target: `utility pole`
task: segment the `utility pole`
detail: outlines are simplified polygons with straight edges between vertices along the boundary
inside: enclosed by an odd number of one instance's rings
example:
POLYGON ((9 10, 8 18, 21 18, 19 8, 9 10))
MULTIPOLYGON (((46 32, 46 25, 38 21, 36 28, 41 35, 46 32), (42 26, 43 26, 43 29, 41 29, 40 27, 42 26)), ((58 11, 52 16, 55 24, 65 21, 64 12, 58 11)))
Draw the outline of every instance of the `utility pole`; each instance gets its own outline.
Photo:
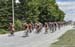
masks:
POLYGON ((14 0, 12 0, 12 12, 13 24, 14 26, 14 0))

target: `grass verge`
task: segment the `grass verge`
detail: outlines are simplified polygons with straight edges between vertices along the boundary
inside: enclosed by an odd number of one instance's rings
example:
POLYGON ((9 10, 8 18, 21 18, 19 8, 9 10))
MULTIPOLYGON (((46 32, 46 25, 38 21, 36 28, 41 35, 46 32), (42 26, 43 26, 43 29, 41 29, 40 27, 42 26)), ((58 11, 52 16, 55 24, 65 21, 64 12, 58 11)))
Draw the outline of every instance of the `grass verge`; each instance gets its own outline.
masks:
POLYGON ((60 40, 56 42, 51 45, 50 47, 75 47, 75 29, 74 29, 67 31, 67 32, 57 40, 60 40))

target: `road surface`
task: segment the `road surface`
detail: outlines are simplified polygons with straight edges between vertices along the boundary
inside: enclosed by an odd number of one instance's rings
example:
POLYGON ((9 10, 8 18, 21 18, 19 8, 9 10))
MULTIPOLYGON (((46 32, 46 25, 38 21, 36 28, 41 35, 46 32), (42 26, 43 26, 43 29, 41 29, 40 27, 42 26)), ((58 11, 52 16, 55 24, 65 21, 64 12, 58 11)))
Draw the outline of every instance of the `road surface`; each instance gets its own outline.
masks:
POLYGON ((0 47, 49 47, 51 43, 53 43, 59 40, 57 39, 62 36, 67 30, 72 29, 72 26, 68 25, 68 26, 63 27, 59 30, 55 31, 54 33, 50 33, 50 32, 49 30, 48 34, 44 34, 44 27, 42 30, 42 32, 38 33, 40 34, 36 34, 34 31, 31 33, 29 33, 29 37, 22 37, 24 33, 24 31, 16 32, 15 35, 10 37, 10 36, 7 35, 9 34, 1 35, 0 36, 0 47))

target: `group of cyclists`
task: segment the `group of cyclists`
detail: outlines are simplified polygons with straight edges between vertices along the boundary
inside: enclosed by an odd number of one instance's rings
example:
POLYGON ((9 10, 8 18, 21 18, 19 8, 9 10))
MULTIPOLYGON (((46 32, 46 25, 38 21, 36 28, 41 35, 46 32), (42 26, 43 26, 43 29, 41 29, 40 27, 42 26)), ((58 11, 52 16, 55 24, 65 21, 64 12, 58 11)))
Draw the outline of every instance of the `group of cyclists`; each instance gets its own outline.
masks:
MULTIPOLYGON (((25 35, 23 35, 27 37, 29 34, 30 33, 32 33, 35 28, 37 30, 34 32, 39 33, 40 33, 43 28, 45 29, 45 33, 47 34, 49 29, 51 32, 55 32, 57 29, 61 29, 62 26, 67 25, 63 22, 47 22, 43 23, 37 22, 39 23, 24 23, 22 24, 22 28, 24 31, 25 35)), ((11 35, 14 35, 15 27, 11 22, 9 25, 9 28, 8 28, 10 32, 11 35)))

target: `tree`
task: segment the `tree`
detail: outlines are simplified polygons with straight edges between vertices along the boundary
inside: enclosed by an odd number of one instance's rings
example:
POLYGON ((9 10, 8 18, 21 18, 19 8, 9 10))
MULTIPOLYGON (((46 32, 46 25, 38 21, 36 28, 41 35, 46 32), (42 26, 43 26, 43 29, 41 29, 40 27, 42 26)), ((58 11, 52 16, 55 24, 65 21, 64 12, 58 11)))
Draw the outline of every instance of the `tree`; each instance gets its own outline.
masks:
POLYGON ((0 0, 0 20, 1 24, 0 22, 1 27, 6 28, 7 28, 9 23, 12 22, 12 0, 0 0))
POLYGON ((23 16, 25 21, 28 22, 34 22, 38 21, 39 17, 38 19, 39 12, 40 13, 38 9, 39 5, 39 4, 38 0, 19 0, 20 2, 19 8, 20 10, 19 9, 20 15, 22 15, 23 16))
POLYGON ((7 27, 8 23, 8 16, 11 15, 12 11, 11 13, 11 8, 12 10, 10 3, 11 5, 11 0, 9 3, 9 0, 0 0, 0 20, 1 24, 0 22, 1 27, 7 27))
POLYGON ((59 21, 63 21, 64 16, 64 12, 60 10, 58 6, 57 5, 55 0, 19 0, 20 2, 19 7, 19 11, 20 15, 24 16, 24 20, 28 22, 28 21, 33 22, 39 21, 40 22, 50 22, 59 21))
MULTIPOLYGON (((15 7, 14 5, 15 13, 15 24, 20 23, 20 27, 21 25, 21 23, 24 22, 29 22, 27 23, 31 22, 35 23, 36 22, 42 22, 40 23, 49 22, 62 21, 63 21, 65 13, 61 10, 59 9, 58 5, 57 5, 55 0, 19 0, 20 2, 21 3, 16 3, 15 1, 17 0, 14 0, 14 1, 15 7), (17 23, 17 21, 18 21, 18 22, 17 23)), ((0 0, 0 23, 1 21, 0 25, 1 25, 4 26, 2 25, 8 26, 8 23, 11 22, 12 22, 12 0, 0 0)), ((17 26, 20 28, 18 24, 17 26)), ((16 28, 17 28, 17 27, 16 26, 16 28)))

